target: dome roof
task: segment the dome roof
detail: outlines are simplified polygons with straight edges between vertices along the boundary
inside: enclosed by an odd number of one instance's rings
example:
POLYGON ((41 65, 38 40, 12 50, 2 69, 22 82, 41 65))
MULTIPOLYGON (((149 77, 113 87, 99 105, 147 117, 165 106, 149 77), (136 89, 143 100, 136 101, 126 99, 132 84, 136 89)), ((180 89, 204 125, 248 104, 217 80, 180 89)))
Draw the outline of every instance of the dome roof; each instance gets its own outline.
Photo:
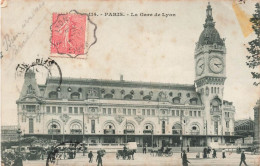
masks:
POLYGON ((202 45, 200 46, 206 45, 210 45, 215 44, 223 46, 224 44, 223 40, 221 39, 219 34, 217 30, 213 27, 208 26, 206 27, 205 27, 201 34, 199 38, 198 45, 202 45))
POLYGON ((221 39, 219 34, 215 27, 215 22, 213 22, 212 12, 212 8, 211 8, 210 4, 208 4, 206 12, 207 13, 205 22, 204 26, 204 30, 202 32, 199 38, 198 45, 199 46, 210 45, 215 44, 223 46, 224 44, 223 39, 221 39))

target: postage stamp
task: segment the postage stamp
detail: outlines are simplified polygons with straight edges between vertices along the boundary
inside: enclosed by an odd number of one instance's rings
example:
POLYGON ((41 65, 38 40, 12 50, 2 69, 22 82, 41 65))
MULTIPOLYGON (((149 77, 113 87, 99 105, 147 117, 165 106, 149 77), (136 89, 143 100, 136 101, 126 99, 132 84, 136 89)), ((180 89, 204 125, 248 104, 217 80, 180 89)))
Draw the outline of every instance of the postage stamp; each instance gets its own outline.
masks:
POLYGON ((95 37, 96 25, 90 19, 88 15, 89 14, 80 13, 74 10, 66 14, 61 14, 53 13, 52 18, 51 32, 52 34, 50 41, 51 39, 51 56, 53 57, 57 57, 85 58, 87 54, 89 49, 92 45, 96 43, 96 35, 95 37), (89 24, 94 25, 94 28, 93 33, 89 33, 89 24), (89 44, 90 40, 89 42, 90 35, 94 37, 93 43, 89 44))

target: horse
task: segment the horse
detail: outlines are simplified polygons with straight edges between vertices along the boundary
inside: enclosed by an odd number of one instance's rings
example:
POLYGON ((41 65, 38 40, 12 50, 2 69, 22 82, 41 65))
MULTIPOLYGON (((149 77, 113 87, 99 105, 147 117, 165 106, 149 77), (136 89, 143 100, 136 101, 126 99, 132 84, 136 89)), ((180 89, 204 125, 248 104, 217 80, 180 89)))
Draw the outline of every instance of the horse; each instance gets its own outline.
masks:
POLYGON ((134 153, 136 153, 136 150, 128 150, 126 155, 128 158, 129 161, 132 157, 132 160, 134 160, 134 153))

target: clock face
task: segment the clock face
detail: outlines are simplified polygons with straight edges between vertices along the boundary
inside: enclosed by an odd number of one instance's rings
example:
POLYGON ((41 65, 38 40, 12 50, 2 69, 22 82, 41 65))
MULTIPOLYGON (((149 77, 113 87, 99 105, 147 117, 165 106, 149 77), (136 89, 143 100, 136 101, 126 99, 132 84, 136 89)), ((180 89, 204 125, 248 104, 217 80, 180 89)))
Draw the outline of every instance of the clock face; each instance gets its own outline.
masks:
POLYGON ((203 73, 205 66, 204 61, 205 60, 201 58, 201 59, 198 60, 196 66, 196 73, 197 75, 201 75, 203 73))
POLYGON ((209 63, 209 67, 211 70, 212 71, 215 73, 219 73, 223 70, 224 66, 223 62, 220 58, 216 57, 212 57, 214 58, 211 58, 209 63))

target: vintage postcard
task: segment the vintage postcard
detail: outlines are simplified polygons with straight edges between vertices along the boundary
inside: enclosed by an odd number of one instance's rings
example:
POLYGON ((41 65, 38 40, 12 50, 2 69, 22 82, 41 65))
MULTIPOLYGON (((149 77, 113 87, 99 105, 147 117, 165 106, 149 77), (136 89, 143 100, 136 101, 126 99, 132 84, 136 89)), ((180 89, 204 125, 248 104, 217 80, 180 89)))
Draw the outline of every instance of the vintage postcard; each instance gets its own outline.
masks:
POLYGON ((242 165, 259 166, 260 109, 260 5, 258 0, 196 0, 192 1, 168 0, 139 0, 127 1, 113 0, 109 1, 101 0, 38 0, 1 0, 1 154, 1 165, 10 166, 74 165, 79 166, 134 166, 138 165, 169 166, 233 166, 242 165))

